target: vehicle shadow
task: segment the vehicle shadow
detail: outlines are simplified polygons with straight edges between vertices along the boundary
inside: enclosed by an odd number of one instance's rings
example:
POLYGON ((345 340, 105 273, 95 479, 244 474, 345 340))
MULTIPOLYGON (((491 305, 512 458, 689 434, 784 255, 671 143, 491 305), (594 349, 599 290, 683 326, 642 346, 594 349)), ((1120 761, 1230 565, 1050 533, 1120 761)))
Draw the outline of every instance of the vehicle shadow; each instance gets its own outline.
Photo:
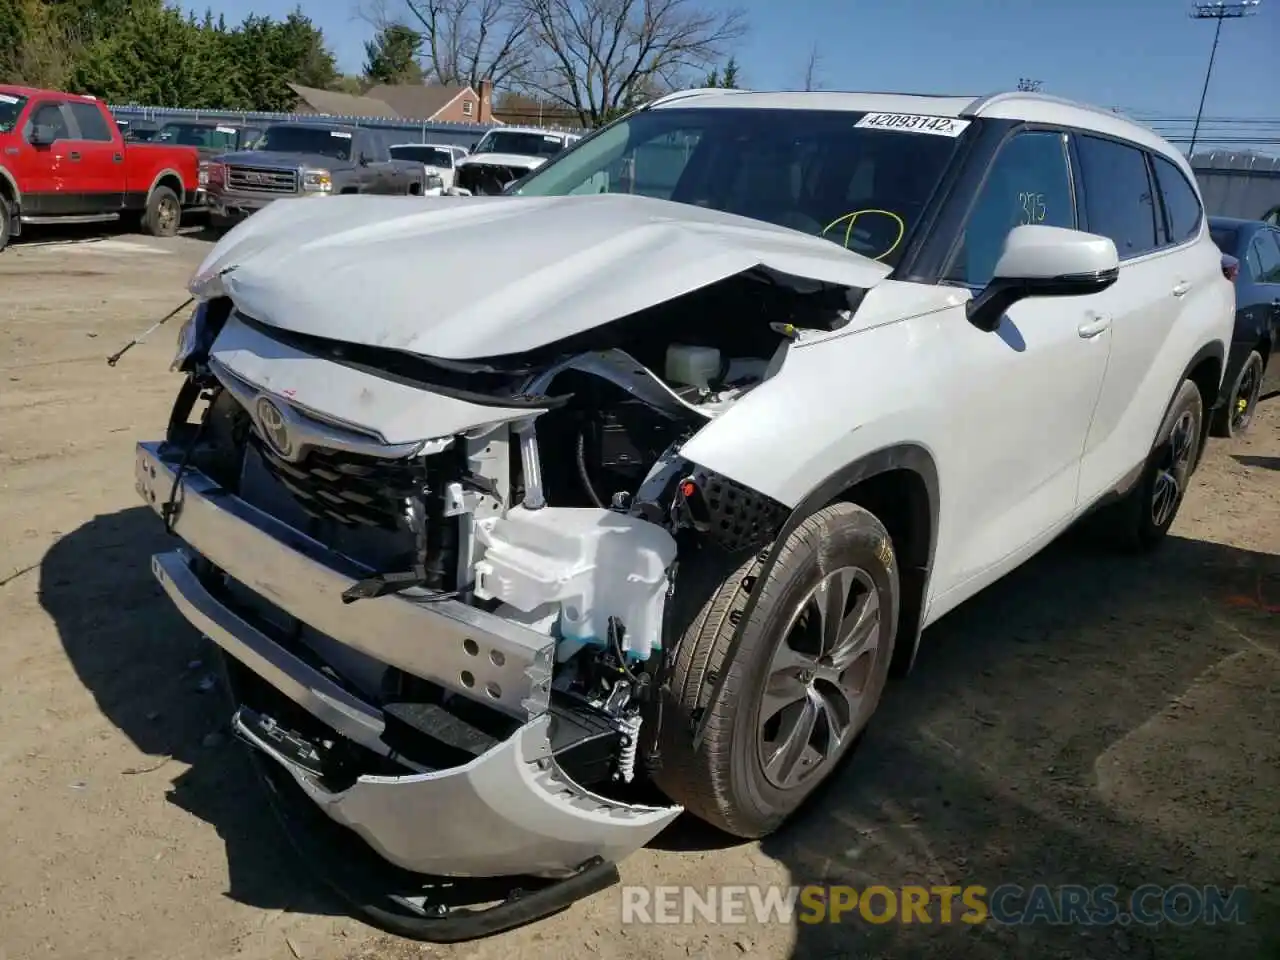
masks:
POLYGON ((1233 459, 1238 463, 1245 466, 1249 466, 1272 470, 1280 470, 1280 457, 1255 456, 1251 455, 1233 455, 1233 459))
MULTIPOLYGON (((154 758, 139 765, 147 770, 168 756, 190 767, 172 780, 167 800, 213 826, 225 844, 229 875, 228 897, 254 907, 343 916, 348 912, 321 887, 305 878, 267 803, 246 751, 228 732, 229 709, 214 648, 174 610, 149 571, 150 555, 177 546, 151 510, 141 506, 97 517, 56 541, 40 564, 39 602, 55 623, 69 661, 103 713, 142 752, 154 758)), ((166 768, 157 768, 151 777, 164 777, 166 768)))
MULTIPOLYGON (((929 629, 915 672, 893 686, 853 759, 792 825, 762 842, 763 850, 788 869, 793 884, 905 885, 1114 884, 1126 890, 1145 883, 1246 886, 1252 901, 1249 925, 1087 929, 1047 924, 1018 928, 933 923, 872 923, 852 914, 838 924, 797 924, 793 957, 1220 957, 1280 956, 1280 833, 1275 792, 1256 802, 1247 779, 1234 794, 1151 810, 1124 800, 1125 792, 1195 792, 1198 765, 1165 767, 1158 749, 1106 797, 1098 786, 1117 750, 1243 649, 1275 669, 1271 690, 1279 683, 1280 618, 1268 615, 1267 600, 1280 597, 1280 557, 1174 537, 1154 556, 1134 558, 1103 554, 1078 535, 1060 542, 929 629), (1231 818, 1235 802, 1251 849, 1235 848, 1205 827, 1231 818)), ((148 570, 150 554, 175 546, 150 510, 139 507, 95 518, 54 543, 40 565, 40 602, 56 624, 70 662, 104 714, 145 754, 172 757, 191 767, 172 780, 171 802, 212 825, 226 844, 231 898, 251 906, 333 915, 350 912, 302 870, 261 796, 248 755, 226 733, 227 707, 220 690, 199 691, 216 673, 213 651, 170 606, 148 570)), ((1280 753, 1256 757, 1244 726, 1260 727, 1272 745, 1280 742, 1280 699, 1244 702, 1230 717, 1241 739, 1210 746, 1237 755, 1244 768, 1280 768, 1280 753)), ((686 816, 656 840, 658 849, 712 849, 739 843, 686 816)))
POLYGON ((1134 558, 1103 553, 1075 532, 929 629, 914 673, 892 687, 868 734, 848 763, 793 824, 763 842, 763 850, 788 869, 792 884, 882 885, 896 891, 905 886, 1116 885, 1123 896, 1142 884, 1246 887, 1250 918, 1245 925, 979 925, 963 922, 958 898, 953 922, 944 925, 935 899, 930 923, 883 920, 884 899, 874 901, 870 921, 855 909, 839 923, 797 923, 793 957, 870 957, 1257 958, 1280 955, 1280 831, 1274 823, 1277 778, 1250 781, 1249 771, 1275 762, 1280 720, 1273 693, 1279 680, 1280 622, 1239 599, 1280 595, 1280 557, 1171 536, 1153 556, 1134 558), (1219 753, 1244 777, 1238 792, 1220 795, 1219 753), (1258 685, 1249 693, 1240 690, 1251 670, 1258 685), (1263 756, 1249 748, 1255 737, 1267 741, 1263 756), (1220 719, 1204 702, 1222 702, 1220 719))

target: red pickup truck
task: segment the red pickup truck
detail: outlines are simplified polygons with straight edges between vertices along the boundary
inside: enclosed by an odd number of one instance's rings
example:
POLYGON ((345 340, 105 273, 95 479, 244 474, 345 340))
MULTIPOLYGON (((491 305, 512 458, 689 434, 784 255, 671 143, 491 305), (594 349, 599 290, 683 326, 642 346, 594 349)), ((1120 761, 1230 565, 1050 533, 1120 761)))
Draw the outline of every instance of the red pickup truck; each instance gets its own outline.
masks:
POLYGON ((126 143, 106 106, 91 97, 0 84, 0 250, 28 224, 130 221, 152 236, 171 236, 179 229, 183 207, 195 201, 198 186, 199 158, 195 148, 160 144, 126 143))

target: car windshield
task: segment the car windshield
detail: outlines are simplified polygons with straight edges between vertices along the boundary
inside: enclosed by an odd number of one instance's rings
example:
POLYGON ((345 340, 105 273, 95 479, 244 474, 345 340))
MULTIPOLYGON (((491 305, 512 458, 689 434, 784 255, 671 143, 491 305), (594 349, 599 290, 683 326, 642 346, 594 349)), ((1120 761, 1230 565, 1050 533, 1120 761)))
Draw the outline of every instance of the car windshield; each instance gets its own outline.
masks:
POLYGON ((235 149, 237 134, 236 128, 186 123, 170 123, 161 128, 156 141, 200 148, 227 149, 235 149))
POLYGON ((452 169, 453 161, 452 153, 446 149, 429 145, 398 145, 391 148, 391 156, 396 159, 417 161, 426 165, 452 169))
POLYGON ((476 147, 474 154, 489 153, 497 153, 538 157, 551 157, 560 152, 564 145, 563 138, 557 135, 532 132, 498 131, 494 130, 485 135, 476 147))
POLYGON ((269 127, 255 145, 255 150, 303 154, 316 154, 343 161, 350 161, 353 135, 350 131, 332 130, 324 128, 281 125, 269 127))
POLYGON ((771 110, 747 108, 674 108, 638 112, 598 132, 520 181, 511 192, 524 197, 606 193, 636 194, 746 216, 819 236, 892 266, 896 264, 912 230, 949 163, 966 123, 940 120, 931 132, 908 131, 901 125, 858 126, 864 114, 836 111, 771 110))
POLYGON ((1237 229, 1233 227, 1215 226, 1211 224, 1210 231, 1212 240, 1222 253, 1234 256, 1237 248, 1237 242, 1238 236, 1237 229))
POLYGON ((25 96, 0 92, 0 132, 8 132, 12 131, 27 99, 25 96))

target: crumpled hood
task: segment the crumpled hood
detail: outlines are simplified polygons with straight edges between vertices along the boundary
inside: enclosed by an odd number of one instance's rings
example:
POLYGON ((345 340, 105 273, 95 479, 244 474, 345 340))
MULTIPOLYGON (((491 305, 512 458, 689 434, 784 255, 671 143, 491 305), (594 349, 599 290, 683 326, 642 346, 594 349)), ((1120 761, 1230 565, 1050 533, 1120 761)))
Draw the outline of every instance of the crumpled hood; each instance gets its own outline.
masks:
POLYGON ((779 272, 849 287, 871 287, 889 275, 890 268, 819 238, 754 220, 688 205, 628 195, 601 194, 565 197, 433 197, 349 196, 281 199, 253 215, 219 240, 192 280, 191 292, 199 298, 228 294, 241 312, 259 321, 289 331, 457 361, 514 354, 550 344, 762 265, 779 272))
POLYGON ((457 166, 465 166, 484 165, 516 167, 532 170, 546 162, 546 158, 503 153, 486 153, 467 156, 458 161, 457 166))

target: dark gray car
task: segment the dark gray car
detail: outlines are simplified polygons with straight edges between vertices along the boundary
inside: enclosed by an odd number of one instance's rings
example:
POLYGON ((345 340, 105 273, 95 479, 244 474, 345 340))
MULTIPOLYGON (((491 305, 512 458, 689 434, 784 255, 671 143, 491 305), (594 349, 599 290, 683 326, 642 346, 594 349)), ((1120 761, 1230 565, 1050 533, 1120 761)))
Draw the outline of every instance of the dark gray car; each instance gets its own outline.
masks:
POLYGON ((268 126, 252 150, 220 155, 211 162, 208 173, 209 198, 216 226, 228 226, 277 199, 287 197, 359 194, 423 195, 426 186, 422 163, 392 159, 383 143, 368 130, 354 126, 321 124, 281 124, 268 126))

